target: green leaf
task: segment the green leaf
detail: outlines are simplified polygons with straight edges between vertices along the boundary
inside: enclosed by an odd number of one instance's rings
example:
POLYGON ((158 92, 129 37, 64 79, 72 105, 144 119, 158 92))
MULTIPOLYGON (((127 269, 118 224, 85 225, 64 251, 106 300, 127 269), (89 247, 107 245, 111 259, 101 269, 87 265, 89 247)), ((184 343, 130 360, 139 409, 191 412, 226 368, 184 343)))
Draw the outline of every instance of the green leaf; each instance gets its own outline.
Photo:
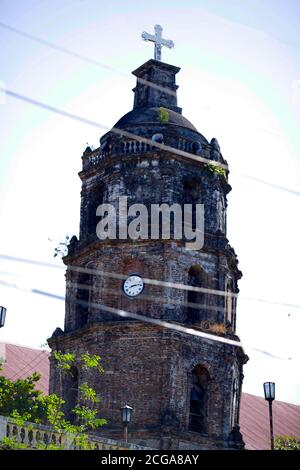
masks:
POLYGON ((205 164, 204 167, 208 169, 211 172, 215 174, 217 174, 221 176, 226 177, 226 170, 223 168, 217 165, 211 164, 205 164))
POLYGON ((161 123, 168 123, 169 119, 169 113, 167 109, 163 107, 160 107, 159 110, 159 116, 161 123))
POLYGON ((282 435, 284 436, 276 436, 275 439, 275 450, 300 450, 300 440, 292 436, 288 436, 282 435))

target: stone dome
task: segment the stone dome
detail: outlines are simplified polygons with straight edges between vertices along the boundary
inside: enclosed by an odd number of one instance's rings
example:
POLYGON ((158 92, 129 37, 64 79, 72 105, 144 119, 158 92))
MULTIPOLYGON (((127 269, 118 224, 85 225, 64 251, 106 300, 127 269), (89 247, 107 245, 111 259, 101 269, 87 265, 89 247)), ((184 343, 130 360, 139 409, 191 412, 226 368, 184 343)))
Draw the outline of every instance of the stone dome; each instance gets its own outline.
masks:
POLYGON ((164 123, 161 121, 160 114, 160 107, 146 107, 144 108, 135 108, 131 111, 126 114, 116 123, 114 127, 123 129, 128 127, 139 126, 164 125, 168 126, 169 125, 181 127, 188 129, 192 131, 197 132, 197 130, 189 120, 184 117, 180 114, 172 110, 165 108, 168 113, 168 122, 164 123))

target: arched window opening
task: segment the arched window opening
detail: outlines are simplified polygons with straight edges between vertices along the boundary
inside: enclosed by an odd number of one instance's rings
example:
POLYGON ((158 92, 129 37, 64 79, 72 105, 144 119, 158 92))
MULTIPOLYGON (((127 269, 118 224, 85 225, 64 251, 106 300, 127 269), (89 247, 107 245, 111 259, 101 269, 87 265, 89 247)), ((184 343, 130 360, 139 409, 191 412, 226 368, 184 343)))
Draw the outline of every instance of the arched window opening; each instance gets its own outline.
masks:
POLYGON ((184 186, 183 203, 186 204, 191 204, 192 206, 192 230, 195 230, 197 226, 196 221, 196 204, 200 204, 201 202, 201 189, 200 184, 197 180, 193 178, 185 179, 184 186))
POLYGON ((90 238, 97 238, 96 231, 96 226, 100 219, 96 214, 97 209, 99 205, 103 204, 104 200, 104 187, 98 187, 91 190, 88 201, 87 208, 87 236, 90 238))
MULTIPOLYGON (((205 292, 194 290, 188 290, 187 301, 188 302, 187 311, 188 322, 193 323, 200 322, 205 319, 206 315, 206 296, 205 292)), ((192 287, 198 288, 202 288, 206 287, 206 276, 204 272, 200 267, 195 265, 189 269, 188 278, 188 285, 192 287)))
POLYGON ((208 386, 210 378, 207 369, 201 366, 196 366, 192 372, 191 382, 190 401, 189 430, 198 433, 207 433, 208 409, 208 386))
POLYGON ((92 279, 91 275, 86 273, 79 273, 77 285, 76 308, 76 327, 81 328, 88 323, 89 309, 90 296, 92 279))

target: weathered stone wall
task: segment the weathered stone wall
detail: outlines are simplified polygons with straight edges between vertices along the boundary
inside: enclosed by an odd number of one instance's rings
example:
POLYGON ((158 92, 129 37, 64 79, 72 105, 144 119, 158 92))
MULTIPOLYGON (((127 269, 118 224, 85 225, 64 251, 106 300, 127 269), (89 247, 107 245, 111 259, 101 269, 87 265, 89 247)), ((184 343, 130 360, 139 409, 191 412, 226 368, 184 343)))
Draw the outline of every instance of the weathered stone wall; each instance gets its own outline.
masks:
MULTIPOLYGON (((108 161, 104 161, 98 166, 87 172, 80 174, 83 180, 81 214, 81 231, 80 238, 84 239, 91 232, 87 226, 88 222, 89 206, 99 188, 103 188, 103 196, 98 195, 98 204, 105 202, 117 206, 119 196, 128 196, 128 205, 142 203, 147 207, 150 215, 151 204, 158 204, 165 203, 170 204, 177 203, 181 205, 185 202, 184 186, 187 181, 195 181, 199 186, 199 196, 196 202, 204 204, 205 216, 205 231, 207 235, 214 236, 219 230, 225 237, 226 233, 226 195, 230 188, 224 177, 213 173, 200 162, 190 161, 179 156, 166 152, 160 153, 152 152, 148 154, 118 155, 112 156, 108 161)), ((96 236, 96 224, 92 231, 96 236)), ((95 212, 97 205, 91 209, 95 212)))
MULTIPOLYGON (((142 315, 146 318, 165 320, 174 325, 186 325, 193 331, 203 330, 203 323, 220 326, 222 335, 235 340, 235 298, 231 301, 226 292, 238 294, 237 281, 241 277, 236 256, 226 237, 226 219, 227 195, 231 188, 228 182, 228 170, 216 138, 209 143, 182 114, 177 105, 175 76, 179 69, 156 61, 149 61, 133 73, 139 78, 149 80, 160 87, 151 89, 139 80, 135 91, 134 109, 119 120, 112 130, 100 138, 100 148, 94 151, 88 147, 83 155, 80 232, 79 240, 73 238, 64 261, 67 267, 65 332, 59 332, 49 340, 50 347, 66 352, 87 352, 102 356, 106 373, 95 385, 103 399, 101 407, 102 415, 110 421, 107 427, 100 430, 109 437, 120 438, 122 431, 120 420, 120 407, 126 400, 134 409, 134 420, 131 427, 131 440, 155 448, 227 448, 230 430, 238 423, 238 411, 242 377, 242 365, 247 359, 240 347, 219 342, 125 317, 106 311, 107 307, 142 315), (120 196, 128 196, 128 206, 140 202, 150 210, 151 204, 204 204, 204 245, 200 251, 188 250, 184 240, 98 240, 96 234, 97 218, 96 209, 100 203, 110 203, 116 207, 120 196), (189 424, 193 375, 196 367, 203 367, 208 378, 205 402, 205 431, 192 432, 189 424), (136 298, 130 299, 121 291, 124 278, 135 272, 145 279, 144 292, 136 298), (219 162, 227 171, 215 172, 201 157, 219 162), (187 286, 200 287, 206 289, 198 294, 187 286), (161 117, 161 105, 167 113, 166 123, 161 117)), ((59 383, 57 372, 52 361, 51 372, 51 391, 58 391, 59 383)), ((63 380, 64 395, 67 400, 68 382, 63 380)), ((82 370, 78 378, 83 381, 82 370)))
MULTIPOLYGON (((207 284, 204 288, 224 291, 227 275, 230 270, 226 256, 202 251, 186 250, 183 244, 175 242, 171 244, 167 242, 146 241, 137 243, 120 242, 112 243, 98 242, 96 246, 81 253, 80 259, 74 259, 67 274, 66 331, 76 329, 77 285, 80 274, 72 269, 73 265, 89 268, 93 272, 91 285, 90 302, 121 309, 136 313, 140 312, 152 318, 163 318, 183 323, 188 321, 187 312, 188 290, 172 287, 168 287, 146 283, 143 293, 138 298, 130 299, 122 291, 123 278, 114 278, 115 273, 124 276, 134 273, 139 273, 143 278, 178 284, 188 284, 189 269, 194 265, 200 265, 207 274, 207 284)), ((224 323, 226 302, 225 296, 216 295, 212 293, 204 293, 203 298, 203 320, 224 323)), ((99 308, 91 306, 89 310, 89 322, 105 320, 119 320, 116 315, 105 313, 99 308)))
MULTIPOLYGON (((203 440, 209 442, 211 447, 216 442, 225 447, 230 430, 230 407, 232 383, 231 368, 240 363, 236 347, 203 338, 133 321, 124 323, 120 322, 97 324, 71 334, 59 337, 50 341, 52 348, 65 352, 74 351, 80 354, 87 351, 101 356, 105 372, 93 385, 101 396, 100 414, 108 420, 108 425, 100 429, 102 436, 108 435, 117 439, 122 437, 122 428, 120 418, 120 408, 125 402, 134 408, 134 415, 131 427, 131 442, 143 442, 148 445, 156 441, 156 446, 164 436, 173 436, 173 446, 178 438, 183 441, 191 434, 196 446, 200 445, 203 440), (189 400, 191 389, 190 374, 197 363, 206 367, 210 375, 208 413, 209 419, 207 436, 188 432, 189 400)), ((51 375, 51 391, 59 392, 57 376, 51 375)), ((80 382, 86 380, 84 373, 80 371, 80 382)), ((68 389, 64 389, 64 395, 67 400, 68 389)))

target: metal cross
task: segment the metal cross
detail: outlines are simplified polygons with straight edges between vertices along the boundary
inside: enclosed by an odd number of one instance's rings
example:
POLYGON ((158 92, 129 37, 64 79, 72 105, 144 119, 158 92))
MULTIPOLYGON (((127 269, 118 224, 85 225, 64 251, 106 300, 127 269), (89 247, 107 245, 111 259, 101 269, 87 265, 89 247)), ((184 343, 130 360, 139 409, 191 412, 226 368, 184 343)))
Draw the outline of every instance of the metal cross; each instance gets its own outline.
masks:
POLYGON ((171 49, 172 48, 174 47, 174 42, 171 40, 166 40, 162 38, 162 32, 163 28, 159 25, 154 25, 155 35, 150 34, 146 32, 143 32, 141 36, 145 41, 150 41, 155 43, 154 59, 160 61, 161 61, 161 46, 165 46, 171 49))

